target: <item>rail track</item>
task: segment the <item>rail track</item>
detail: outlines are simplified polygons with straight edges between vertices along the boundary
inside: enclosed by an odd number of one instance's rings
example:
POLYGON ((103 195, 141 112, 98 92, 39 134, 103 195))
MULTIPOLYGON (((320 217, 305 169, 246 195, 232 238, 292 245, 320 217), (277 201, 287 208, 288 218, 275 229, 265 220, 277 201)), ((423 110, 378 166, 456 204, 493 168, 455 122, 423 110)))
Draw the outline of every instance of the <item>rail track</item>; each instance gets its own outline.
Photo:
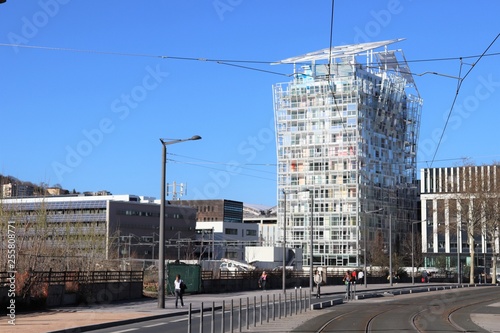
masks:
POLYGON ((325 316, 317 317, 315 321, 324 320, 323 324, 315 322, 322 326, 313 332, 317 333, 338 332, 363 332, 368 333, 386 331, 399 331, 423 333, 440 331, 459 332, 481 331, 472 323, 468 314, 472 313, 477 309, 499 300, 498 287, 493 293, 491 288, 471 288, 467 290, 456 289, 431 295, 416 294, 402 299, 398 297, 390 298, 367 300, 345 304, 325 316))

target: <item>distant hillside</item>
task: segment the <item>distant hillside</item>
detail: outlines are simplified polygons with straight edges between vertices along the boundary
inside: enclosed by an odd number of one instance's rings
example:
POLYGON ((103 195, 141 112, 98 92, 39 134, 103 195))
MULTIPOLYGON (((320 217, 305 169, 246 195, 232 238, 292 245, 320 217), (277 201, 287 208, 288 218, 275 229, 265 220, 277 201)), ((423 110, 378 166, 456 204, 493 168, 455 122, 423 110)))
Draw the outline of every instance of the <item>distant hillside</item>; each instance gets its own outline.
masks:
POLYGON ((60 188, 62 193, 63 192, 68 195, 69 191, 65 190, 63 190, 61 186, 57 184, 53 186, 49 186, 48 184, 43 183, 39 184, 35 184, 31 182, 27 181, 23 181, 16 178, 17 177, 9 176, 5 176, 1 174, 0 175, 0 185, 2 185, 12 183, 23 185, 32 186, 34 190, 34 194, 35 196, 40 195, 45 195, 46 193, 47 188, 60 188))

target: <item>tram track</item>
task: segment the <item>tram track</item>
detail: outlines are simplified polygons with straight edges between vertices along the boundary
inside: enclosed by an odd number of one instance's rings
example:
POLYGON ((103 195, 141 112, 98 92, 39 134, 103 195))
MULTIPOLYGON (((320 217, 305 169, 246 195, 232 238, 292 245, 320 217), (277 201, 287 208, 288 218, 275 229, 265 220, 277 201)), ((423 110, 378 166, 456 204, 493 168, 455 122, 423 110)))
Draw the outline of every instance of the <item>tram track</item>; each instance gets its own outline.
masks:
POLYGON ((459 293, 461 290, 454 290, 436 297, 418 297, 424 295, 417 295, 401 302, 401 299, 379 300, 368 301, 361 303, 347 303, 342 311, 340 306, 337 311, 316 319, 325 320, 323 324, 317 322, 316 329, 307 332, 321 333, 334 332, 363 332, 368 333, 386 331, 399 331, 423 333, 440 331, 463 332, 480 331, 470 318, 471 313, 498 300, 498 295, 492 295, 481 288, 468 293, 459 293))
MULTIPOLYGON (((482 300, 458 306, 451 308, 446 311, 446 319, 448 324, 460 332, 468 332, 468 330, 460 325, 452 318, 458 311, 472 307, 483 304, 487 304, 491 302, 498 300, 496 297, 491 297, 482 300)), ((418 312, 413 316, 411 320, 416 332, 421 333, 429 332, 429 330, 424 329, 426 328, 419 327, 418 322, 418 317, 422 315, 424 312, 428 312, 430 308, 418 312)))

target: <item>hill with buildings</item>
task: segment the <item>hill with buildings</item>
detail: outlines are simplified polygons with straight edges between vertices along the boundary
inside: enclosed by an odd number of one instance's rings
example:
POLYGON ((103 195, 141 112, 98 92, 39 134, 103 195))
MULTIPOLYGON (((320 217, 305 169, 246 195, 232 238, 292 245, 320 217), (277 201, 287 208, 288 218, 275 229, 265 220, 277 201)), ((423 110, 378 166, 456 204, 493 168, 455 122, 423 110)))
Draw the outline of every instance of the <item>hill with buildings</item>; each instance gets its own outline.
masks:
MULTIPOLYGON (((8 197, 36 196, 53 195, 59 195, 68 194, 71 192, 64 189, 58 184, 51 186, 45 183, 35 184, 28 181, 24 181, 12 176, 7 176, 0 174, 0 195, 5 198, 8 197)), ((74 190, 70 193, 76 194, 79 193, 74 190)))

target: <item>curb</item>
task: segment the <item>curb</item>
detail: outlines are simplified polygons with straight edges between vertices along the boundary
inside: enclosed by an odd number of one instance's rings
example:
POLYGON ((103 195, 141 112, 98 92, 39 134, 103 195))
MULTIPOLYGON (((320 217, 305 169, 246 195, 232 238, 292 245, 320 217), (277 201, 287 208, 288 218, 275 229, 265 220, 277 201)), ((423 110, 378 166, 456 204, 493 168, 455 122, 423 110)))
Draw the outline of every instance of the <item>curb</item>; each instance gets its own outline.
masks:
POLYGON ((337 299, 333 299, 329 301, 324 301, 317 303, 312 304, 310 307, 311 310, 318 310, 334 306, 335 305, 339 305, 344 303, 344 302, 343 298, 339 298, 337 299))
MULTIPOLYGON (((105 323, 94 324, 85 326, 71 328, 60 330, 51 331, 46 333, 74 333, 85 332, 94 330, 99 329, 103 329, 123 325, 131 324, 146 321, 178 316, 185 315, 189 315, 189 310, 185 310, 176 312, 157 315, 153 315, 131 319, 127 319, 123 320, 113 321, 105 323)), ((203 312, 211 311, 213 307, 204 307, 203 312)), ((191 310, 191 314, 200 313, 200 308, 195 310, 191 310)), ((213 310, 220 310, 223 306, 216 306, 213 310)))

